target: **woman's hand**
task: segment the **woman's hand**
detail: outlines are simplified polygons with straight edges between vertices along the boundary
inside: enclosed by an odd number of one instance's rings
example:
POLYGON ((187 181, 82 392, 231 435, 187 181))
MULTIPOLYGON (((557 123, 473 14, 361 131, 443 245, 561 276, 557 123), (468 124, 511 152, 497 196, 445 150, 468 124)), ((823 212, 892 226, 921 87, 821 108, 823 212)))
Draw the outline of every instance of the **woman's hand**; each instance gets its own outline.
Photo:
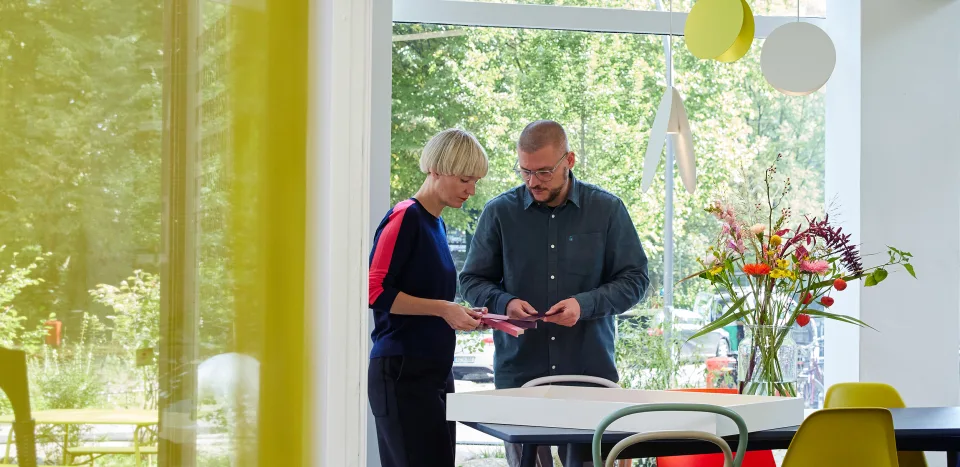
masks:
POLYGON ((444 306, 441 316, 454 330, 463 331, 472 331, 477 329, 480 324, 480 320, 486 309, 479 309, 482 310, 468 308, 453 302, 447 302, 444 306))

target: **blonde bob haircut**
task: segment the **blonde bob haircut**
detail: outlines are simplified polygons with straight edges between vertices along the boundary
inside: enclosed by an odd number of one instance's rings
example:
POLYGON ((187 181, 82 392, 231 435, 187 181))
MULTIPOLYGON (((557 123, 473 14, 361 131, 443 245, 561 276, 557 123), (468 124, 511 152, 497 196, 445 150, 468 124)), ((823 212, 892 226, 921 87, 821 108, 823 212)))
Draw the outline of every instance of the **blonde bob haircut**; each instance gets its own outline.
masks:
POLYGON ((423 173, 428 173, 432 172, 441 175, 451 175, 465 177, 484 177, 488 170, 488 160, 485 150, 471 133, 460 129, 448 129, 436 134, 425 146, 420 157, 420 168, 423 173))

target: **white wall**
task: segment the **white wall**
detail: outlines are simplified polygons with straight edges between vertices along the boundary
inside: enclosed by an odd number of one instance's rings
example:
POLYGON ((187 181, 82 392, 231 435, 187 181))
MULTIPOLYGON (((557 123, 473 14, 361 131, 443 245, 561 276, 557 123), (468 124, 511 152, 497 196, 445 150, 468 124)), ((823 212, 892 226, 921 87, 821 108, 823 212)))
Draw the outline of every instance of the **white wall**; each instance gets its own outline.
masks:
MULTIPOLYGON (((837 51, 837 65, 827 86, 826 99, 826 174, 825 187, 826 203, 837 202, 837 216, 833 218, 851 235, 853 241, 859 243, 861 238, 860 209, 860 169, 861 131, 860 112, 861 102, 860 83, 861 77, 860 0, 828 0, 826 30, 833 40, 837 51)), ((860 330, 855 326, 828 319, 825 332, 825 386, 859 380, 859 356, 860 330)), ((856 317, 860 315, 860 283, 851 283, 833 307, 834 312, 856 317)))
POLYGON ((960 344, 960 152, 956 143, 960 122, 960 0, 869 0, 861 2, 861 163, 860 167, 862 240, 864 251, 881 251, 889 244, 914 253, 919 281, 899 272, 874 289, 864 289, 861 294, 861 318, 880 331, 862 330, 860 334, 860 380, 881 381, 895 385, 909 405, 957 405, 960 386, 958 351, 960 344))
MULTIPOLYGON (((919 280, 914 280, 900 269, 877 288, 859 288, 859 300, 846 292, 838 295, 836 310, 858 316, 880 332, 831 322, 827 330, 826 384, 842 381, 880 381, 894 385, 910 406, 948 406, 960 403, 960 373, 958 357, 960 342, 960 150, 955 142, 960 131, 960 0, 828 0, 827 29, 837 46, 838 63, 827 92, 827 195, 838 194, 845 228, 861 239, 864 252, 883 252, 887 244, 912 252, 919 280)), ((943 454, 927 453, 930 465, 946 465, 943 454)), ((876 264, 883 256, 865 258, 867 265, 876 264)))

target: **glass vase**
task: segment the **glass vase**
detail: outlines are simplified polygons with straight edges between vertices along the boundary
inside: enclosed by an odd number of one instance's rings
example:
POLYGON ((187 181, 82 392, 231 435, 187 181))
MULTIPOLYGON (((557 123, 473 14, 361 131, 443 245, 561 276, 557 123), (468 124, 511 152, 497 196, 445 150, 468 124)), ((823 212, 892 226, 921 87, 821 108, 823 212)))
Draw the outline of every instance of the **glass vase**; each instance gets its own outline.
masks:
POLYGON ((771 396, 796 397, 798 347, 791 335, 789 326, 747 325, 744 329, 744 338, 738 346, 738 380, 741 394, 771 396))

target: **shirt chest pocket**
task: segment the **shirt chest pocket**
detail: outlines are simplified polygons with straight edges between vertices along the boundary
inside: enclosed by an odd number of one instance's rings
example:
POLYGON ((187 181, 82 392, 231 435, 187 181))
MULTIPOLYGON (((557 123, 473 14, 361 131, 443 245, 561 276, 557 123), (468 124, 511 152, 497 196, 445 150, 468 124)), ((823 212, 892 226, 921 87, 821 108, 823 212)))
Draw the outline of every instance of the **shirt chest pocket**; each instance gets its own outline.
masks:
POLYGON ((561 239, 562 248, 560 258, 561 262, 560 266, 561 270, 569 274, 581 276, 599 276, 602 272, 605 251, 604 246, 604 238, 600 232, 593 232, 568 235, 561 239))

